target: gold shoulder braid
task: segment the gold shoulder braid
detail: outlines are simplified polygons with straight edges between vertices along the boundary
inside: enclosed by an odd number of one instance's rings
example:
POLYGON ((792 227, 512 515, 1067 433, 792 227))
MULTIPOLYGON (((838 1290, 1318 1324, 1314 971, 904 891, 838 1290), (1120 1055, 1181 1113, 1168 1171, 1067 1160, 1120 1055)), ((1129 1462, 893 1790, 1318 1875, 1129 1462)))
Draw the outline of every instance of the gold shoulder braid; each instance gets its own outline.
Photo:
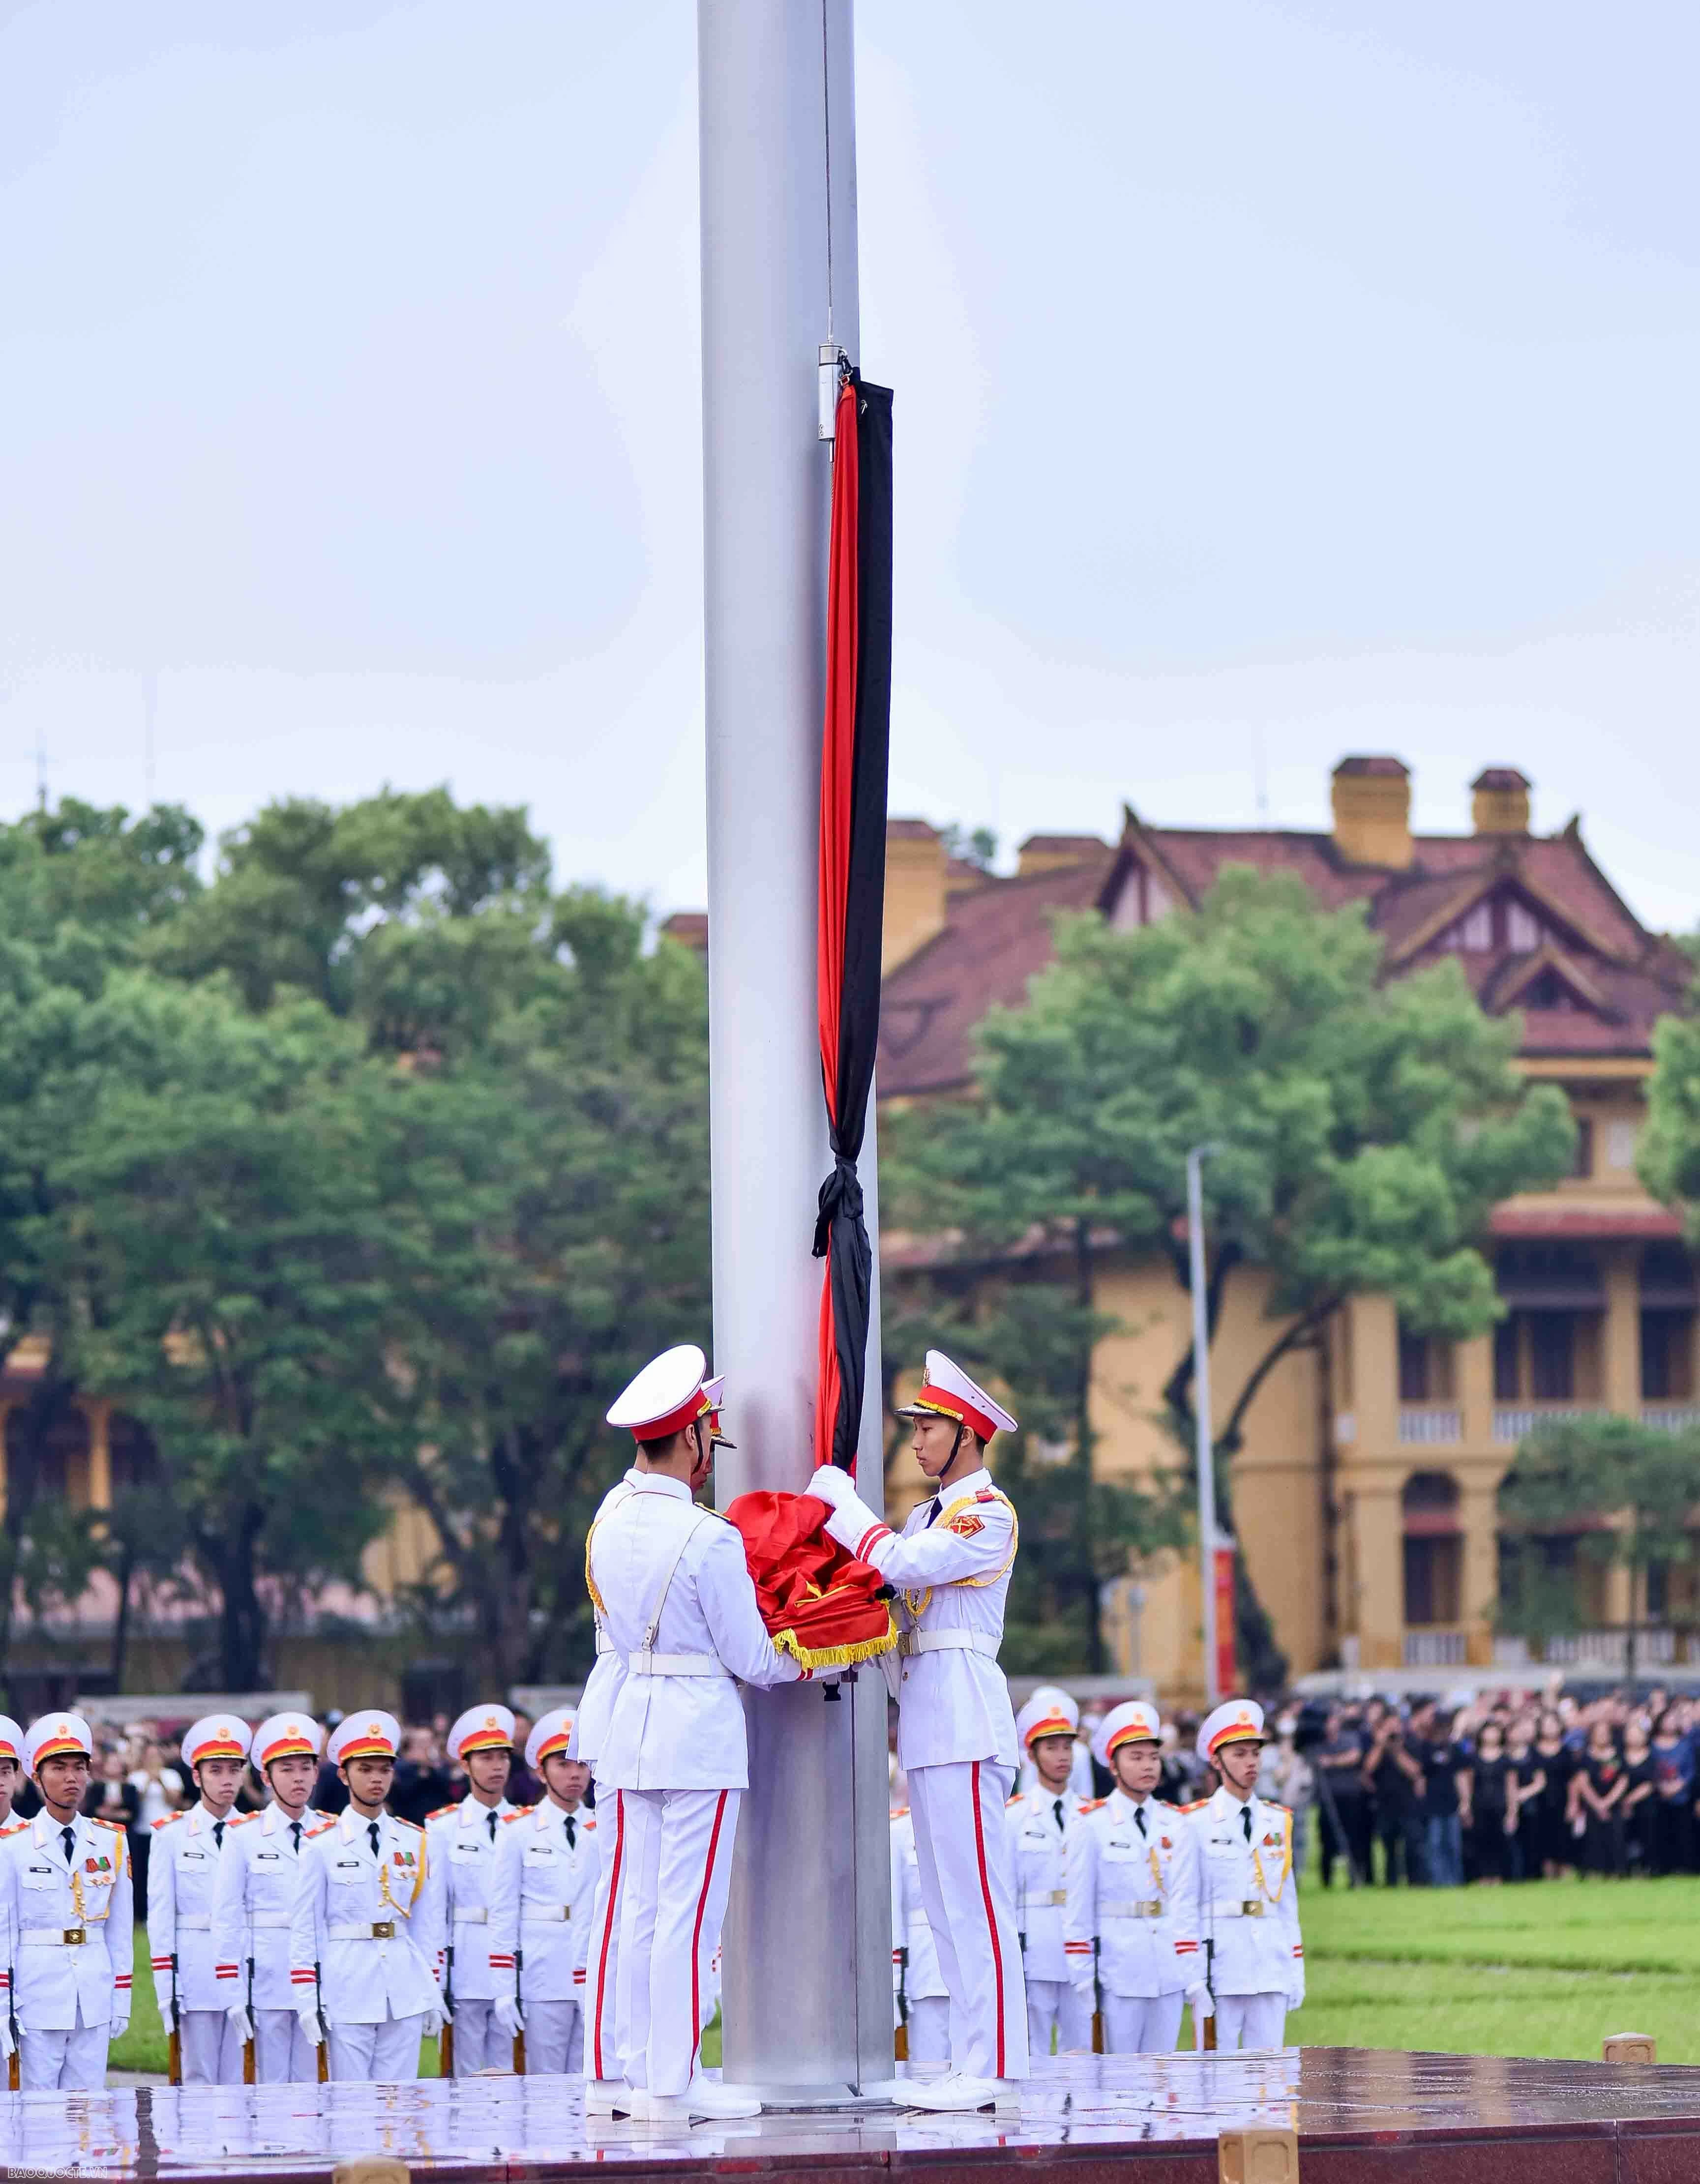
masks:
MULTIPOLYGON (((997 1569, 984 1576, 964 1578, 950 1581, 952 1585, 982 1588, 997 1583, 1012 1568, 1018 1546, 1018 1518, 1012 1503, 1000 1490, 990 1489, 990 1496, 1000 1502, 1009 1512, 1012 1529, 1009 1552, 997 1569)), ((987 1490, 978 1490, 975 1493, 962 1496, 942 1510, 934 1524, 947 1528, 953 1517, 974 1506, 987 1490)), ((911 1618, 917 1620, 930 1602, 934 1587, 922 1588, 918 1595, 906 1589, 901 1597, 911 1618)))

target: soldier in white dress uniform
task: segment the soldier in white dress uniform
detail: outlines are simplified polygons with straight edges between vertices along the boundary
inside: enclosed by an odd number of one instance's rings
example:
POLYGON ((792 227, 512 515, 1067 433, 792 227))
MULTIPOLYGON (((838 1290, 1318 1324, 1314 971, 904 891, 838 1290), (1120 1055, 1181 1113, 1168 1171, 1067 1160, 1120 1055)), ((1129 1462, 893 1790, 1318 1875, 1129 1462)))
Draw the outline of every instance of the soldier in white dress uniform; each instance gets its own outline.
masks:
POLYGON ((745 1719, 734 1679, 761 1687, 798 1680, 798 1663, 774 1647, 764 1627, 738 1531, 692 1500, 711 1471, 713 1409, 701 1350, 685 1345, 666 1352, 640 1373, 608 1412, 609 1424, 632 1430, 639 1449, 628 1495, 598 1522, 588 1546, 588 1580, 599 1615, 625 1667, 597 1761, 605 1856, 621 1869, 617 2014, 633 2116, 655 2122, 759 2113, 759 2103, 707 2081, 698 2068, 705 1973, 720 1942, 740 1797, 748 1783, 745 1719))
POLYGON ((327 2041, 331 2079, 397 2082, 417 2079, 421 2040, 440 2031, 443 2020, 436 1972, 444 1946, 444 1895, 423 1830, 393 1817, 385 1808, 402 1736, 399 1722, 380 1709, 346 1716, 328 1741, 327 1753, 349 1793, 348 1807, 304 1839, 290 1937, 292 1986, 305 2035, 315 2046, 327 2041))
POLYGON ((498 2025, 510 2038, 524 2032, 526 2071, 530 2075, 579 2072, 583 2067, 583 2009, 587 1953, 600 1859, 599 1822, 582 1807, 589 1770, 569 1754, 573 1715, 561 1708, 540 1716, 527 1740, 525 1763, 543 1784, 544 1796, 533 1808, 516 1815, 502 1830, 491 1894, 488 1956, 499 1989, 493 2007, 498 2025))
POLYGON ((504 1705, 488 1702, 469 1708, 453 1724, 447 1742, 448 1752, 466 1769, 470 1790, 463 1801, 438 1808, 426 1817, 433 1865, 442 1875, 445 1896, 447 1958, 441 1975, 445 2006, 453 2014, 453 2075, 471 2077, 488 2068, 508 2068, 510 2048, 492 2014, 499 1985, 491 1970, 488 1935, 489 1899, 502 1822, 516 1809, 504 1794, 511 1767, 515 1718, 504 1705))
POLYGON ((1180 1811, 1153 1796, 1162 1766, 1161 1724, 1156 1707, 1138 1700, 1117 1706, 1105 1717, 1094 1738, 1094 1755, 1116 1780, 1110 1797, 1086 1803, 1070 1842, 1068 1864, 1067 1951, 1083 2000, 1092 1994, 1095 1965, 1102 2013, 1106 2053, 1168 2053, 1175 2048, 1184 1999, 1190 1995, 1202 2015, 1209 2012, 1198 1941, 1198 1846, 1180 1811))
POLYGON ((828 1504, 828 1533, 900 1590, 906 1624, 898 1655, 899 1762, 907 1777, 923 1900, 951 2004, 951 2072, 911 2092, 911 2104, 946 2111, 1015 2104, 1016 2082, 1028 2075, 1028 2025, 1010 1847, 1003 1813, 1020 1758, 1006 1682, 996 1663, 1018 1533, 1014 1509, 984 1467, 984 1448, 996 1430, 1015 1431, 1016 1420, 942 1354, 928 1351, 923 1387, 900 1414, 914 1421, 916 1456, 935 1491, 895 1535, 856 1494, 846 1473, 828 1463, 817 1468, 806 1490, 828 1504))
POLYGON ((1091 2001, 1072 1984, 1065 1941, 1067 1846, 1084 1803, 1069 1788, 1079 1709, 1071 1696, 1056 1687, 1040 1687, 1016 1716, 1018 1742, 1036 1770, 1035 1785, 1010 1799, 1006 1814, 1015 1874, 1017 1918, 1021 1934, 1030 2054, 1050 2055, 1054 2036, 1060 2050, 1090 2051, 1091 2001))
POLYGON ((1200 1928, 1207 1949, 1221 2049, 1274 2049, 1283 2046, 1285 2014, 1305 1999, 1304 1968, 1293 1859, 1293 1815, 1285 1808, 1258 1797, 1255 1790, 1265 1725, 1262 1708, 1250 1700, 1229 1700, 1210 1713, 1198 1730, 1197 1751, 1216 1772, 1218 1786, 1212 1796, 1183 1809, 1200 1854, 1200 1928))
MULTIPOLYGON (((1089 1800, 1095 1794, 1090 1753, 1087 1741, 1079 1733, 1079 1708, 1072 1696, 1058 1685, 1040 1685, 1034 1689, 1028 1703, 1034 1708, 1053 1708, 1065 1713, 1073 1707, 1078 1727, 1069 1751, 1069 1767, 1066 1787, 1077 1802, 1089 1800)), ((1040 1786, 1040 1774, 1030 1750, 1025 1747, 1017 1783, 1017 1794, 1028 1793, 1040 1786)))
POLYGON ((44 1802, 32 1820, 11 1824, 0 1839, 0 1925, 10 1992, 6 2045, 15 2015, 23 2091, 104 2088, 108 2046, 128 2029, 131 2004, 133 1900, 128 1842, 122 1826, 83 1817, 79 1808, 90 1780, 92 1745, 88 1724, 75 1713, 49 1714, 33 1724, 23 1741, 24 1759, 44 1802))
POLYGON ((24 1782, 25 1731, 11 1717, 0 1714, 0 1828, 9 1825, 14 1800, 24 1782))
POLYGON ((212 1938, 220 1982, 234 1981, 239 1997, 227 2009, 239 2039, 254 2041, 257 2083, 309 2083, 316 2079, 316 2056, 296 2014, 291 1977, 289 1935, 303 1842, 326 1818, 309 1806, 324 1733, 308 1714, 290 1711, 268 1717, 254 1733, 249 1759, 273 1801, 226 1835, 218 1868, 212 1938))
POLYGON ((163 2025, 180 2031, 183 2083, 242 2084, 242 2033, 229 2013, 242 1999, 236 1964, 220 1964, 213 1932, 217 1887, 226 1843, 240 1825, 233 1808, 252 1742, 248 1726, 231 1713, 215 1713, 192 1723, 182 1738, 181 1752, 200 1795, 194 1807, 155 1822, 148 1863, 147 1919, 155 1993, 163 2025))
POLYGON ((950 2056, 950 2003, 922 1899, 912 1816, 906 1804, 891 1813, 891 1867, 894 1988, 899 2020, 906 2025, 908 2070, 911 2076, 940 2075, 948 2070, 950 2056))

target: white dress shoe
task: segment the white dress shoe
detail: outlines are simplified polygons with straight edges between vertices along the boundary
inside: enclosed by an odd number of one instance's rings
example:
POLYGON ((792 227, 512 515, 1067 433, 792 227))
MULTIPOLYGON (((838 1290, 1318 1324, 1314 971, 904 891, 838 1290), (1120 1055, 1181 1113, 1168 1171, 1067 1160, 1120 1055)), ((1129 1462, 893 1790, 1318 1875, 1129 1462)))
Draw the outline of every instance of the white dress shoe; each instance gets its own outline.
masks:
POLYGON ((624 2116, 630 2114, 633 2092, 623 2080, 586 2078, 584 2094, 584 2113, 588 2117, 624 2116))
POLYGON ((980 2077, 953 2072, 940 2079, 908 2085, 905 2098, 908 2106, 939 2113, 965 2113, 988 2109, 1004 2114, 1019 2113, 1019 2089, 1015 2081, 980 2077))
POLYGON ((683 2098, 694 2119, 732 2120, 759 2116, 762 2111, 761 2101, 754 2095, 700 2075, 694 2077, 683 2098))

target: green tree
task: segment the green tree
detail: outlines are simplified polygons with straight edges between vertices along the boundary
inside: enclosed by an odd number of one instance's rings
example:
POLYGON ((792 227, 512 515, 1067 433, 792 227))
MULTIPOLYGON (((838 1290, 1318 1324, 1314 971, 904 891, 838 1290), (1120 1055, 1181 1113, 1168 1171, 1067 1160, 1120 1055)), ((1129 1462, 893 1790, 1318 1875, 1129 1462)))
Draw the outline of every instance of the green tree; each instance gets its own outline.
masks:
POLYGON ((1653 1038, 1654 1069, 1647 1093, 1647 1123, 1638 1147, 1638 1167, 1650 1191, 1682 1213, 1691 1241, 1700 1242, 1700 1016, 1667 1016, 1656 1025, 1653 1038))
POLYGON ((1499 1489, 1499 1512, 1508 1542, 1500 1626, 1536 1640, 1581 1627, 1582 1603, 1577 1595, 1575 1563, 1568 1556, 1554 1568, 1553 1541, 1572 1543, 1575 1560, 1599 1570, 1619 1566, 1630 1574, 1626 1672, 1632 1675, 1649 1572, 1669 1569, 1692 1558, 1690 1524, 1700 1496, 1700 1431, 1664 1431, 1619 1416, 1547 1421, 1524 1440, 1499 1489))
MULTIPOLYGON (((1089 1446, 1090 1351, 1084 1341, 1105 1251, 1157 1251, 1186 1288, 1185 1155, 1196 1144, 1218 1148, 1206 1167, 1211 1330, 1232 1284, 1255 1267, 1269 1283, 1266 1340, 1237 1382, 1213 1381, 1219 1507, 1231 1522, 1232 1465, 1255 1396, 1283 1357, 1318 1341, 1333 1313, 1353 1294, 1388 1294, 1413 1328, 1457 1337, 1482 1331, 1497 1315, 1491 1268, 1478 1246, 1496 1201, 1565 1173, 1575 1129, 1557 1088, 1524 1086, 1512 1069, 1519 1023, 1484 1017, 1455 962, 1383 983, 1380 942, 1357 907, 1324 911, 1295 878, 1229 867, 1200 908, 1125 933, 1089 915, 1058 918, 1055 961, 1033 980, 1023 1006, 992 1011, 978 1031, 975 1097, 900 1117, 889 1199, 900 1221, 956 1239, 954 1256, 989 1265, 1019 1249, 1063 1274, 1082 1317, 1074 1446, 1089 1446)), ((1250 1678, 1272 1684, 1285 1672, 1260 1610, 1243 1586, 1237 1640, 1250 1678)), ((1182 1449, 1191 1446, 1193 1361, 1190 1346, 1163 1391, 1163 1414, 1182 1449)))

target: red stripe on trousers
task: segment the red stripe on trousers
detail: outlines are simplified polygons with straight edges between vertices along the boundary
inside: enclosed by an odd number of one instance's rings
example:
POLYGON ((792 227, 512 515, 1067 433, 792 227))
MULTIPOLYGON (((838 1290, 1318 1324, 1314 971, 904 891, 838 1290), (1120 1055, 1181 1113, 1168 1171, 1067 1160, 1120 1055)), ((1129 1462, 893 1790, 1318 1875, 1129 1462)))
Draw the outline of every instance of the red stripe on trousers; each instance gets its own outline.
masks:
POLYGON ((1005 2075, 1005 2012, 1003 1970, 987 1870, 980 1794, 980 1762, 973 1763, 972 1782, 974 1808, 975 1842, 983 1897, 988 1921, 994 1967, 997 2023, 995 2075, 1000 2081, 1005 2075))
POLYGON ((608 1909, 599 1953, 596 1997, 594 2053, 595 2075, 599 2081, 605 2075, 603 2058, 602 2031, 608 1950, 614 1916, 617 1905, 617 1894, 623 1855, 623 1792, 616 1790, 616 1838, 610 1884, 608 1909))
POLYGON ((700 1940, 727 1793, 724 1789, 719 1794, 706 1860, 704 1880, 694 1923, 692 1940, 692 1970, 691 1976, 693 2035, 689 2075, 695 2074, 700 2030, 699 1981, 700 1940))

